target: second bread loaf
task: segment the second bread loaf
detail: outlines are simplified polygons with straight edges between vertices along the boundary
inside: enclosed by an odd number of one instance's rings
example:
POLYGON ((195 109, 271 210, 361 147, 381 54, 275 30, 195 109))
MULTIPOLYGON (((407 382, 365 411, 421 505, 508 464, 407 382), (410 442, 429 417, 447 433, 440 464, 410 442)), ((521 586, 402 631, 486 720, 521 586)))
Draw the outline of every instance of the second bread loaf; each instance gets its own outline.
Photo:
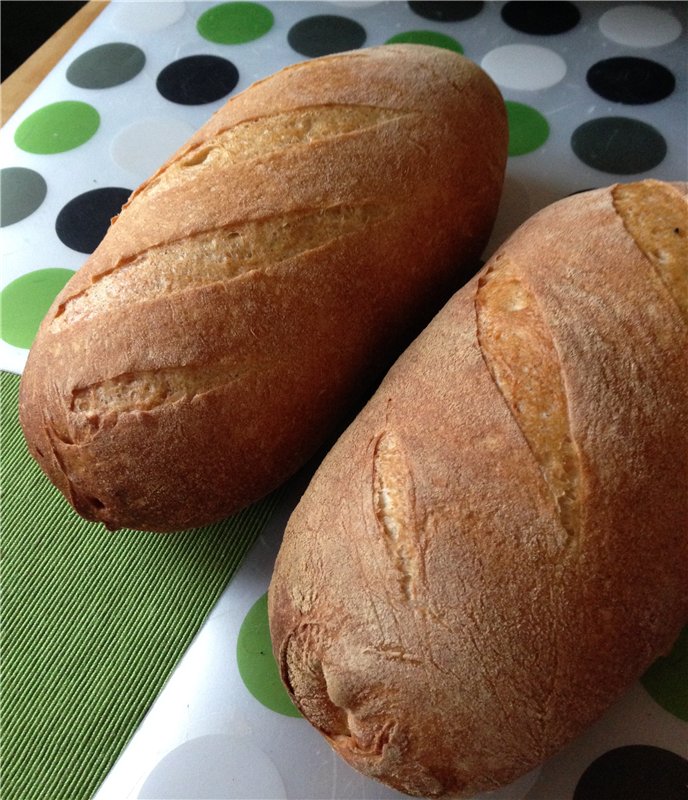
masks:
POLYGON ((667 652, 688 618, 688 214, 684 188, 650 180, 581 194, 551 205, 524 224, 488 263, 480 275, 457 293, 391 369, 373 398, 328 454, 288 524, 269 592, 270 627, 281 675, 297 706, 352 766, 407 793, 427 797, 466 797, 507 783, 528 772, 598 717, 660 655, 667 652))
POLYGON ((454 285, 459 270, 479 258, 496 213, 505 167, 507 134, 503 101, 489 78, 473 63, 443 49, 399 45, 341 54, 290 67, 232 99, 158 173, 135 192, 97 250, 56 299, 36 338, 21 385, 21 422, 31 451, 47 474, 81 514, 111 526, 170 531, 213 521, 259 498, 289 476, 334 432, 366 383, 383 365, 401 339, 454 285))

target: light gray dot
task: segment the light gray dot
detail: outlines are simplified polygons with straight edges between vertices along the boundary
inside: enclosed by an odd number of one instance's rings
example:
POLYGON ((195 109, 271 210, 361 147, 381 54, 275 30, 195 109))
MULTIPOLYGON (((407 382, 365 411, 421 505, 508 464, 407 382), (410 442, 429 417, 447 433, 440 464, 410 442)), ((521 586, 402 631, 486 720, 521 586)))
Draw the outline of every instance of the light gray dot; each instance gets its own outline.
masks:
POLYGON ((139 183, 152 175, 169 157, 189 139, 194 132, 194 128, 186 122, 173 117, 163 116, 154 116, 140 119, 118 132, 111 142, 110 153, 114 162, 132 174, 139 183))
POLYGON ((604 13, 599 20, 599 28, 605 37, 615 42, 626 46, 646 48, 664 45, 673 41, 681 35, 682 26, 679 20, 668 11, 645 3, 631 3, 612 8, 604 13))
POLYGON ((191 800, 263 800, 268 797, 277 800, 286 798, 284 783, 274 763, 266 754, 247 739, 223 734, 208 734, 187 741, 167 753, 146 779, 139 792, 140 800, 171 800, 182 797, 191 800))

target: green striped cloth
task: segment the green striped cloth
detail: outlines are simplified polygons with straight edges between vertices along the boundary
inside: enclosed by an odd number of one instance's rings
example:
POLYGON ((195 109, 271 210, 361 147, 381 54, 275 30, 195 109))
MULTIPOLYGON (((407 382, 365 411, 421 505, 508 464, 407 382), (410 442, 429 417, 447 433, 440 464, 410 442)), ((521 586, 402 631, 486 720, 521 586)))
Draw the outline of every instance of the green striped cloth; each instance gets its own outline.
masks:
POLYGON ((165 535, 127 531, 112 532, 78 517, 43 475, 26 450, 17 417, 18 376, 1 373, 2 548, 2 799, 12 800, 79 800, 91 797, 134 731, 269 517, 278 499, 276 494, 221 523, 193 531, 165 535))

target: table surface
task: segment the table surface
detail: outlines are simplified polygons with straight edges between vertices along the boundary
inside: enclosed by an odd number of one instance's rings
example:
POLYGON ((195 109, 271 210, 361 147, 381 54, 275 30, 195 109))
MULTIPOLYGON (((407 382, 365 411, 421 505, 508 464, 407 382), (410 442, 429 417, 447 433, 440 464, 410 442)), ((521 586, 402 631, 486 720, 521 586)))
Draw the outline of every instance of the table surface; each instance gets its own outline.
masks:
MULTIPOLYGON (((166 65, 201 51, 232 60, 240 69, 236 93, 253 81, 304 56, 287 45, 287 32, 308 16, 335 14, 354 19, 367 33, 366 45, 381 44, 389 38, 414 28, 460 41, 466 53, 491 73, 512 105, 515 127, 526 114, 523 149, 510 155, 503 201, 488 253, 529 215, 550 202, 575 191, 641 177, 686 180, 686 104, 685 47, 673 32, 686 28, 685 10, 669 3, 631 6, 625 3, 578 3, 583 19, 573 31, 547 36, 528 34, 505 25, 500 17, 501 3, 489 3, 474 20, 450 21, 421 17, 405 3, 262 3, 273 11, 276 26, 262 39, 233 46, 199 40, 195 24, 214 3, 166 3, 167 25, 146 30, 126 27, 127 14, 150 4, 90 2, 2 85, 2 167, 21 165, 41 172, 52 191, 34 214, 3 230, 3 259, 7 267, 3 288, 40 265, 77 269, 87 255, 66 245, 54 223, 65 208, 94 185, 131 190, 160 162, 227 98, 199 106, 168 102, 156 94, 155 79, 166 65), (146 66, 138 78, 111 92, 98 137, 63 157, 28 154, 15 145, 17 131, 25 119, 63 93, 66 71, 78 56, 108 41, 126 41, 146 52, 146 66), (574 155, 570 142, 582 124, 621 117, 659 130, 668 147, 667 156, 647 169, 623 176, 592 166, 574 155), (630 56, 659 63, 675 75, 675 90, 661 101, 631 104, 606 99, 592 91, 585 74, 594 63, 630 56), (125 135, 144 123, 156 126, 157 139, 150 141, 125 135), (532 149, 533 124, 543 117, 549 125, 545 139, 532 149), (528 56, 541 66, 539 75, 522 62, 528 56), (519 54, 510 47, 521 47, 517 69, 507 61, 519 54), (608 14, 627 15, 624 25, 608 14)), ((197 797, 202 796, 204 764, 221 752, 225 797, 396 797, 396 793, 364 780, 335 758, 305 721, 272 711, 248 691, 233 661, 243 624, 262 600, 284 524, 301 487, 297 485, 249 556, 99 792, 95 800, 177 797, 186 774, 195 775, 197 797)), ((537 800, 571 797, 582 772, 610 751, 643 745, 678 755, 686 738, 686 725, 637 684, 606 716, 570 748, 501 796, 537 800)), ((27 348, 0 340, 0 366, 21 372, 27 348)), ((98 106, 98 93, 79 90, 71 93, 98 106)))

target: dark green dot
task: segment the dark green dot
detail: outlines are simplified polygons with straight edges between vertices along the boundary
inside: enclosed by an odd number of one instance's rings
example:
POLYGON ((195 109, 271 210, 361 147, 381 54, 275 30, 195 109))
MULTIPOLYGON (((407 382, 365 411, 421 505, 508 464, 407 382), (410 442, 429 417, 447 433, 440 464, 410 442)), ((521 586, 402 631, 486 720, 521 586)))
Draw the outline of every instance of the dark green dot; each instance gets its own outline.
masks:
POLYGON ((108 43, 93 48, 80 55, 75 61, 71 63, 66 73, 67 80, 74 85, 82 88, 91 89, 108 88, 122 84, 132 79, 141 72, 145 63, 145 55, 141 49, 133 45, 124 43, 108 43))
POLYGON ((33 271, 21 276, 7 285, 0 294, 0 338, 14 346, 29 349, 40 325, 54 299, 74 273, 71 269, 49 268, 33 271))
POLYGON ((14 140, 18 147, 28 152, 38 154, 54 154, 70 150, 84 143, 94 135, 100 125, 100 117, 96 109, 86 103, 78 101, 60 101, 40 108, 23 121, 16 130, 14 140))
POLYGON ((319 14, 299 20, 288 31, 287 40, 292 49, 302 55, 309 57, 318 57, 360 48, 364 45, 367 37, 366 30, 355 20, 337 15, 319 14))
POLYGON ((25 218, 35 211, 42 203, 47 193, 47 184, 41 175, 33 170, 21 167, 8 167, 0 171, 0 226, 7 226, 15 223, 25 218))
POLYGON ((402 43, 427 45, 444 48, 459 53, 463 53, 463 48, 457 40, 450 36, 433 31, 425 30, 413 30, 394 35, 386 41, 386 44, 402 43))
POLYGON ((543 145, 549 136, 549 125, 543 115, 535 109, 525 104, 512 101, 505 101, 507 111, 509 132, 509 138, 508 153, 510 157, 530 153, 543 145))
POLYGON ((250 2, 227 2, 214 6, 202 14, 197 21, 197 29, 200 35, 210 41, 222 44, 239 44, 252 41, 266 34, 273 27, 274 19, 272 12, 261 4, 250 2))
POLYGON ((620 175, 628 175, 640 173, 654 168, 665 158, 667 151, 666 141, 660 132, 652 126, 639 120, 625 117, 602 117, 583 123, 572 133, 571 146, 575 154, 583 163, 600 171, 620 175))
POLYGON ((678 718, 688 722, 688 625, 683 630, 669 655, 659 658, 650 668, 641 679, 642 684, 655 701, 666 710, 678 718))
POLYGON ((281 682, 277 665, 273 656, 269 628, 267 608, 267 593, 259 598, 246 615, 239 632, 237 644, 237 662, 240 675, 248 691, 261 703, 272 710, 288 716, 297 717, 301 716, 293 704, 281 682))

